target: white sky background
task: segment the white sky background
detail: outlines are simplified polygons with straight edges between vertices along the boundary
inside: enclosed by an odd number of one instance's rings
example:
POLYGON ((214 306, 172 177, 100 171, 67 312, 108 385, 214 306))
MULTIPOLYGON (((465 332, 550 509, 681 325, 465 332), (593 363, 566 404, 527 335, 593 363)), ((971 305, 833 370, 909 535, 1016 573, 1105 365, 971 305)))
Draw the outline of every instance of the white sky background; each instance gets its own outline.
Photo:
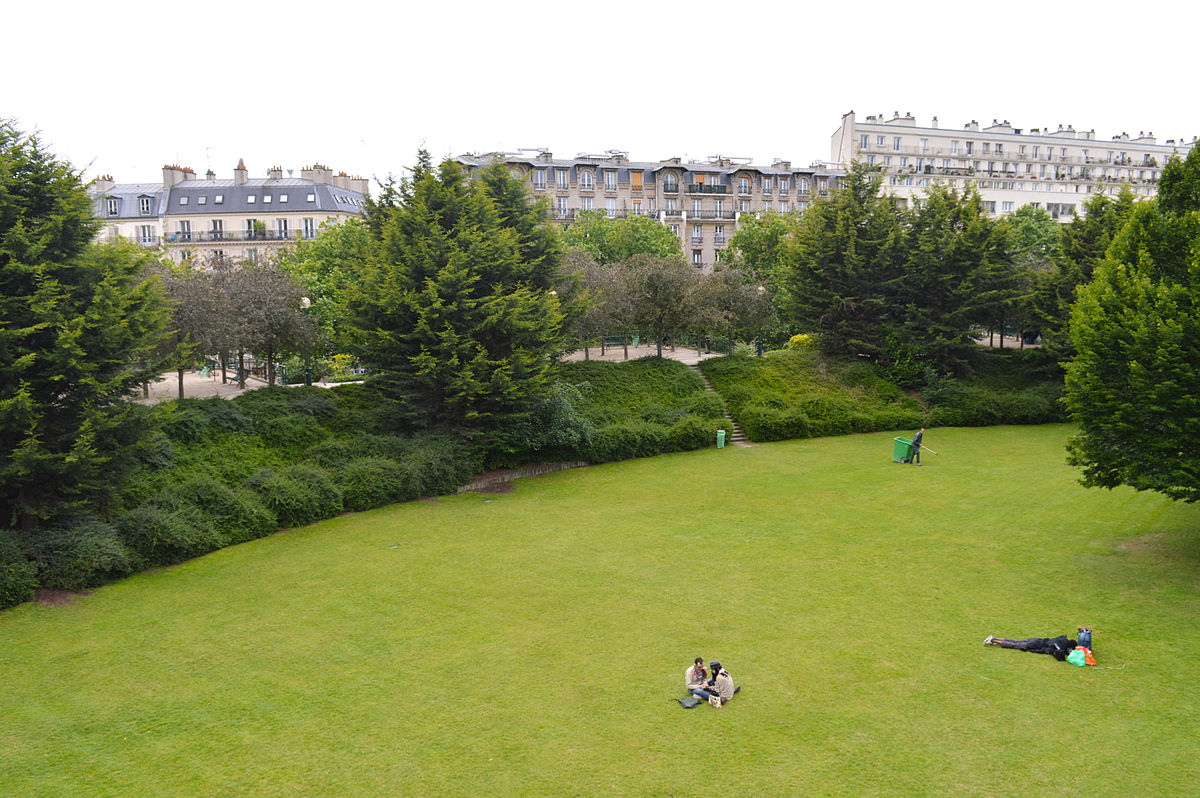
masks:
POLYGON ((827 4, 746 2, 608 2, 393 3, 227 0, 183 4, 137 1, 89 2, 10 3, 0 23, 0 112, 90 178, 107 172, 119 182, 158 182, 165 162, 228 178, 240 157, 255 178, 274 165, 296 170, 314 162, 372 179, 402 172, 423 145, 435 156, 546 146, 559 158, 617 148, 636 160, 739 156, 764 165, 779 157, 799 166, 830 158, 830 138, 846 111, 868 114, 912 113, 923 127, 936 115, 942 129, 1006 119, 1023 129, 1072 125, 1106 140, 1122 132, 1153 131, 1160 142, 1200 135, 1200 109, 1190 92, 1196 67, 1195 21, 1200 12, 1192 3, 1139 5, 1113 2, 890 2, 855 0, 827 4))

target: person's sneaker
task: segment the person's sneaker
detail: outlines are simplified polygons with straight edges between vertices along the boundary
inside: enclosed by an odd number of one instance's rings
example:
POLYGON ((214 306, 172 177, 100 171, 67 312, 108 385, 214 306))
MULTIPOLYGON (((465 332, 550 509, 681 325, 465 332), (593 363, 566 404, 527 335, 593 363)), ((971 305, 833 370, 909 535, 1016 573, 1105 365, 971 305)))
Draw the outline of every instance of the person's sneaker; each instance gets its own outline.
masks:
POLYGON ((983 642, 984 646, 992 645, 996 637, 989 635, 983 642))

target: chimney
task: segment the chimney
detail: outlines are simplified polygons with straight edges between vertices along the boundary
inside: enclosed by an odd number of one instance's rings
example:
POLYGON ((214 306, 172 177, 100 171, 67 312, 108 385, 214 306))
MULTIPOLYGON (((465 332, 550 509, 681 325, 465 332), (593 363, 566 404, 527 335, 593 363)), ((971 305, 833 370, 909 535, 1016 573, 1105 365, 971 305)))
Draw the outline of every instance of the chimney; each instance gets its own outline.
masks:
POLYGON ((97 193, 103 193, 112 189, 116 185, 111 175, 101 175, 94 179, 91 184, 97 193))
POLYGON ((206 171, 206 179, 211 181, 215 180, 215 173, 211 168, 206 171))
POLYGON ((245 184, 248 174, 243 159, 239 159, 239 162, 237 166, 234 170, 234 185, 239 186, 245 184))
POLYGON ((187 168, 176 165, 164 165, 162 169, 163 179, 163 188, 169 188, 195 175, 193 171, 187 168))
POLYGON ((333 173, 331 169, 318 163, 309 166, 303 167, 301 171, 301 178, 311 180, 315 183, 324 184, 333 184, 333 173))
POLYGON ((931 127, 934 129, 938 129, 938 119, 935 115, 932 119, 931 127))
POLYGON ((270 180, 277 180, 282 179, 283 171, 282 167, 278 166, 274 166, 267 170, 267 178, 270 180))

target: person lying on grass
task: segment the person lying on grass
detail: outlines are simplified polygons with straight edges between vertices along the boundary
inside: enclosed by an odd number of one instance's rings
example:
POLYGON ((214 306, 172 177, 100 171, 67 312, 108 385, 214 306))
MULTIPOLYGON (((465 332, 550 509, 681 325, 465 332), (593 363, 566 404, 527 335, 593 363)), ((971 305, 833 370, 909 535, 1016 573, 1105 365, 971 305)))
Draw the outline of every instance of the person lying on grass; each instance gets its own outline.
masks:
POLYGON ((1016 640, 996 637, 989 635, 982 644, 986 646, 992 645, 1021 650, 1033 653, 1050 654, 1060 661, 1065 661, 1067 656, 1077 645, 1076 641, 1064 635, 1053 638, 1031 638, 1023 640, 1016 640))

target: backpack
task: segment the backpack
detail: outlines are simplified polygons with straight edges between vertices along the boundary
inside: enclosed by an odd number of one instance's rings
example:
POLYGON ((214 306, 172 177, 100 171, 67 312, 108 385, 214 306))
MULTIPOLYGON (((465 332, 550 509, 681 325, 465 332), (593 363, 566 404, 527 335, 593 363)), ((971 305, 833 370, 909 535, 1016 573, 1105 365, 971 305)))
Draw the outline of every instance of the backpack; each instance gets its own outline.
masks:
POLYGON ((1092 647, 1092 630, 1088 628, 1077 628, 1078 636, 1078 645, 1082 646, 1089 649, 1092 647))

